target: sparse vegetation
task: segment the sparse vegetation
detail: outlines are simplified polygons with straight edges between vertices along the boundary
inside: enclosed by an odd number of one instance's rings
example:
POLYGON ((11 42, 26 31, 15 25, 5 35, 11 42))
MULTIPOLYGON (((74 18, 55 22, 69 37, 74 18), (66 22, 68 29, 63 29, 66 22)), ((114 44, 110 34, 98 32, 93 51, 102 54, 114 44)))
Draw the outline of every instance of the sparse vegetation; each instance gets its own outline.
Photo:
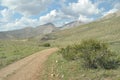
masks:
POLYGON ((76 59, 82 60, 82 62, 84 66, 84 67, 88 68, 92 68, 96 69, 97 68, 112 69, 116 68, 120 65, 120 61, 118 57, 117 59, 117 55, 113 52, 111 52, 108 48, 107 44, 99 42, 100 41, 92 40, 88 40, 84 41, 80 44, 78 44, 65 47, 67 48, 62 48, 60 52, 65 59, 70 60, 78 60, 76 59))
POLYGON ((77 50, 76 49, 75 45, 71 45, 73 46, 68 46, 65 48, 60 48, 62 49, 58 52, 61 53, 64 58, 69 61, 78 59, 79 58, 79 54, 77 50))
POLYGON ((46 47, 50 47, 51 46, 50 43, 44 43, 43 46, 46 47))
POLYGON ((83 64, 85 67, 92 68, 99 68, 110 69, 114 69, 119 67, 120 60, 118 60, 120 59, 116 57, 118 57, 115 52, 113 52, 109 49, 108 48, 107 44, 99 42, 100 41, 91 40, 87 40, 89 41, 83 41, 80 46, 78 44, 77 48, 78 46, 78 50, 79 48, 81 53, 81 57, 83 60, 83 64))
POLYGON ((67 46, 67 47, 61 49, 59 52, 52 55, 49 58, 46 62, 44 70, 42 76, 42 80, 76 80, 88 80, 119 80, 120 78, 120 71, 119 62, 120 58, 119 49, 119 45, 114 44, 114 47, 113 44, 108 46, 108 44, 94 40, 88 40, 77 44, 67 46), (87 63, 87 61, 94 61, 91 63, 87 63), (102 56, 103 53, 104 55, 105 50, 106 52, 105 56, 102 56), (96 63, 101 63, 103 64, 96 65, 96 63), (88 54, 85 52, 89 52, 93 54, 88 54), (86 60, 86 57, 90 59, 88 60, 86 60), (97 57, 98 55, 98 59, 97 57))
POLYGON ((55 53, 49 57, 45 64, 45 68, 44 68, 42 76, 42 80, 119 80, 120 78, 120 68, 107 70, 105 69, 84 69, 80 61, 81 60, 76 60, 68 61, 61 56, 63 55, 56 53, 55 53))

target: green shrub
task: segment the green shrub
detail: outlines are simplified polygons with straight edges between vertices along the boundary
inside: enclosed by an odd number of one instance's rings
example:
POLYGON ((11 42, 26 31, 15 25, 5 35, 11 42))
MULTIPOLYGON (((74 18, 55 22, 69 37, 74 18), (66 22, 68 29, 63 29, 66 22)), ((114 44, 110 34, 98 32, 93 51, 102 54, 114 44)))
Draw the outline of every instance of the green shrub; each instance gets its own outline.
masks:
POLYGON ((77 51, 78 50, 76 50, 74 45, 70 46, 65 47, 67 48, 63 48, 59 51, 66 60, 75 60, 79 57, 76 56, 78 56, 77 51))
POLYGON ((119 66, 119 62, 120 62, 118 58, 117 60, 117 55, 109 50, 108 47, 108 45, 104 43, 98 42, 100 41, 92 40, 86 40, 88 41, 83 41, 80 46, 76 47, 79 48, 81 53, 82 53, 81 56, 81 57, 83 60, 83 64, 85 67, 92 68, 99 68, 110 69, 117 68, 119 66))
POLYGON ((50 43, 44 43, 43 46, 46 47, 50 47, 51 46, 50 43))
POLYGON ((88 68, 92 68, 96 69, 97 68, 112 69, 117 68, 119 65, 120 61, 117 57, 117 55, 109 50, 107 44, 99 42, 100 41, 92 40, 88 40, 84 41, 80 44, 78 44, 65 47, 67 48, 62 48, 60 51, 60 52, 65 59, 68 60, 74 60, 78 59, 82 60, 82 62, 84 66, 84 67, 88 68))

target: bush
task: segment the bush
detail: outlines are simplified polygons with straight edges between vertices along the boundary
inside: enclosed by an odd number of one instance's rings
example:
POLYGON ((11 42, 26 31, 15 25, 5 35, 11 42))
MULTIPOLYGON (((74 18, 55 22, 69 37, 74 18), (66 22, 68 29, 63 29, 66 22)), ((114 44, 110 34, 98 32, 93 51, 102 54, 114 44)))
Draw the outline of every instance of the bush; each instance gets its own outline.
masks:
POLYGON ((79 48, 81 53, 82 53, 81 56, 81 57, 83 60, 83 64, 85 67, 92 68, 99 68, 110 69, 117 68, 119 66, 119 62, 120 62, 118 58, 117 60, 117 55, 114 55, 116 54, 112 52, 108 49, 108 45, 104 43, 102 43, 98 41, 92 40, 86 40, 88 41, 83 41, 80 46, 77 47, 79 48))
POLYGON ((51 46, 50 43, 46 43, 42 45, 45 47, 50 47, 51 46))
POLYGON ((61 53, 64 58, 69 61, 70 60, 75 60, 79 57, 77 57, 78 53, 77 55, 77 50, 76 50, 74 45, 72 46, 68 46, 65 48, 63 48, 58 52, 61 53))
POLYGON ((65 48, 61 49, 60 53, 62 53, 63 57, 67 60, 74 60, 78 59, 82 60, 82 62, 84 66, 84 67, 88 68, 92 68, 96 69, 97 68, 112 69, 117 68, 119 65, 120 61, 117 57, 117 55, 109 50, 107 44, 99 42, 100 41, 92 40, 87 40, 85 41, 84 41, 80 44, 69 46, 65 48))

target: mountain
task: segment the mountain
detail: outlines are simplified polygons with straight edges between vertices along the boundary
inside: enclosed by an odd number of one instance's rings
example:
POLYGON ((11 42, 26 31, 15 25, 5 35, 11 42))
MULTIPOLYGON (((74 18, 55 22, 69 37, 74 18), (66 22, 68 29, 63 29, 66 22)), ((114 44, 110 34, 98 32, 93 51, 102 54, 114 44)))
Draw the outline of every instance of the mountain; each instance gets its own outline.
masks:
POLYGON ((49 23, 35 27, 36 28, 31 27, 27 27, 22 29, 10 31, 0 32, 0 39, 24 39, 28 38, 35 37, 48 34, 59 30, 62 30, 71 28, 84 24, 83 22, 78 21, 75 21, 71 22, 67 24, 66 24, 59 28, 54 26, 52 23, 49 23))
POLYGON ((71 28, 79 26, 84 24, 84 22, 78 21, 75 21, 68 23, 62 26, 61 29, 62 30, 71 28))
POLYGON ((37 36, 42 35, 48 34, 57 30, 59 29, 57 28, 51 23, 46 23, 48 24, 41 25, 34 28, 32 27, 28 27, 23 29, 10 31, 0 32, 0 39, 21 39, 33 37, 37 36))

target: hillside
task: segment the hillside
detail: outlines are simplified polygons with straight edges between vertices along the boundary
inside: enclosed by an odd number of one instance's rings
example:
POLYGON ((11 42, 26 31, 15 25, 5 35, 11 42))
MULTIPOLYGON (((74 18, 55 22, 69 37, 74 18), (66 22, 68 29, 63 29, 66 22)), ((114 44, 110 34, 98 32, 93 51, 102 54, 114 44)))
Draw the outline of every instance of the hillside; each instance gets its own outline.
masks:
POLYGON ((94 22, 83 25, 73 28, 59 31, 51 34, 51 36, 54 36, 58 39, 56 40, 55 41, 57 45, 62 45, 73 44, 75 42, 79 42, 84 39, 88 39, 90 38, 102 40, 106 42, 119 42, 120 40, 120 16, 117 16, 116 14, 116 16, 108 18, 109 19, 103 19, 98 21, 94 21, 94 22))

